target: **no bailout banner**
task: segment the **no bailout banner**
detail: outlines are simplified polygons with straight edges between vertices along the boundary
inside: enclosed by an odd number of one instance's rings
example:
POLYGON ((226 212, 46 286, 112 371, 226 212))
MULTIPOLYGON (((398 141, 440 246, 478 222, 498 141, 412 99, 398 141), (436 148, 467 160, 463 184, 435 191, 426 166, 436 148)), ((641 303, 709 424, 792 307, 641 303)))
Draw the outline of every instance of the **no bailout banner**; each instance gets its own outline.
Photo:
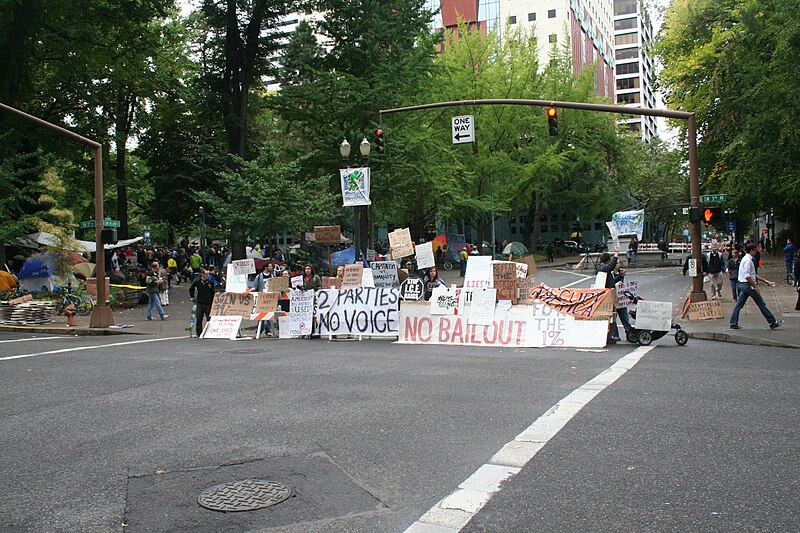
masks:
POLYGON ((399 299, 400 289, 396 287, 390 288, 360 288, 341 290, 322 290, 316 292, 317 316, 320 335, 332 335, 349 334, 373 336, 397 336, 399 329, 399 299))

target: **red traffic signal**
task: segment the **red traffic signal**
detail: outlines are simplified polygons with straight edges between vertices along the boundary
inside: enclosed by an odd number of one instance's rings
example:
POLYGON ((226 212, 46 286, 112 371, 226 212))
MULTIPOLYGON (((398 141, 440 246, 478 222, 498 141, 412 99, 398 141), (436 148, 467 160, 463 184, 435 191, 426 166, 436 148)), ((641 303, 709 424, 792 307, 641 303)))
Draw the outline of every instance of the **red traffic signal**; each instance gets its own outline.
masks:
POLYGON ((558 136, 558 129, 557 108, 553 107, 548 107, 546 112, 548 119, 548 131, 551 136, 558 136))
POLYGON ((385 142, 384 133, 382 129, 376 129, 374 132, 375 136, 376 148, 376 153, 381 154, 385 153, 385 142))

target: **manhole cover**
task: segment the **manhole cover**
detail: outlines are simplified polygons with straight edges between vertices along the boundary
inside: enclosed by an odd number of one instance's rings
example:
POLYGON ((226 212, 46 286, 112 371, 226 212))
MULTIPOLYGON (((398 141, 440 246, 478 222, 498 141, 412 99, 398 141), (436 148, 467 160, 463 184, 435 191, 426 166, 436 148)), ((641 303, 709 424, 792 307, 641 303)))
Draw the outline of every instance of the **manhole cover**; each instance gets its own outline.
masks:
POLYGON ((290 497, 293 491, 287 486, 273 481, 255 479, 246 479, 212 486, 206 489, 198 496, 197 500, 200 505, 210 510, 230 512, 255 510, 278 504, 290 497))

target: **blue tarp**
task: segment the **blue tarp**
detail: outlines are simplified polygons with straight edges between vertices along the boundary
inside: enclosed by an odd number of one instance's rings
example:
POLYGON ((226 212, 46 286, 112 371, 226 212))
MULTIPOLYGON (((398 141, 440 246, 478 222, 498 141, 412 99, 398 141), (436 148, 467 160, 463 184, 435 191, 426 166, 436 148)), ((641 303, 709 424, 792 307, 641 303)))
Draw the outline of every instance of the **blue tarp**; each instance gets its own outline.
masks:
MULTIPOLYGON (((355 263, 355 248, 351 246, 345 249, 331 254, 331 258, 332 266, 335 268, 342 265, 353 264, 355 263)), ((370 265, 365 264, 366 267, 370 265)))
POLYGON ((54 270, 52 265, 52 261, 48 261, 49 257, 44 252, 27 259, 22 266, 18 275, 18 279, 27 279, 37 277, 49 277, 54 275, 54 270))

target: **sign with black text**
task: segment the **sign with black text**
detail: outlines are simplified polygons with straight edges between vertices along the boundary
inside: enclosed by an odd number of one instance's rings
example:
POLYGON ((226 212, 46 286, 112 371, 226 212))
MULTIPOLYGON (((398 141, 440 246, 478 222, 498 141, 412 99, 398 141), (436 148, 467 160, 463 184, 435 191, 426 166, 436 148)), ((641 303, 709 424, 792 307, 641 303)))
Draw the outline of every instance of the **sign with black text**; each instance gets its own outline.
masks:
POLYGON ((321 290, 316 293, 317 316, 320 335, 334 335, 347 334, 377 336, 397 336, 399 329, 399 304, 400 292, 398 288, 358 288, 342 290, 321 290))

